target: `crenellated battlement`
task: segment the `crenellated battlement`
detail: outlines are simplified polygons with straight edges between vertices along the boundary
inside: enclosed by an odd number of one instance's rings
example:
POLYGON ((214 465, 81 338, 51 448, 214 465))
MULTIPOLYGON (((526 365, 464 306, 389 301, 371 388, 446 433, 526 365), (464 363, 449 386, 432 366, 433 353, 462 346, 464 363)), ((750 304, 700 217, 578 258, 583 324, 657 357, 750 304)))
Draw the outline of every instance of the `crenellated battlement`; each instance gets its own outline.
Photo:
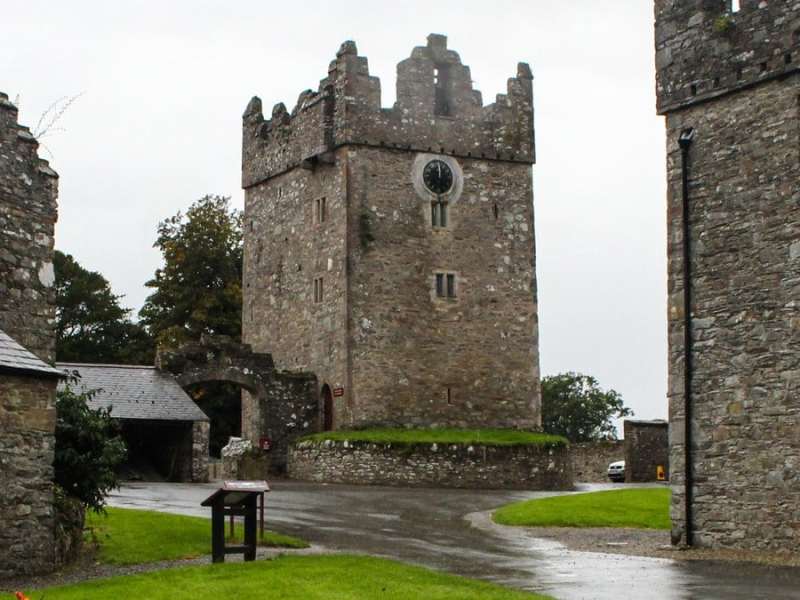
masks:
POLYGON ((483 106, 481 92, 473 89, 470 70, 453 50, 448 49, 446 36, 430 34, 426 46, 415 47, 410 56, 397 65, 397 101, 391 109, 381 109, 381 84, 379 78, 370 75, 367 57, 359 56, 354 41, 343 43, 317 91, 307 90, 301 93, 291 114, 281 102, 273 108, 270 120, 264 118, 260 99, 254 96, 244 113, 243 158, 243 187, 247 188, 297 166, 313 167, 318 162, 332 162, 335 148, 347 145, 366 145, 526 163, 535 162, 532 77, 528 64, 519 63, 516 76, 508 79, 507 94, 498 94, 494 103, 483 106))
POLYGON ((656 63, 657 107, 660 114, 713 98, 800 70, 800 0, 740 0, 738 11, 731 0, 655 0, 656 63))
POLYGON ((0 141, 0 146, 16 141, 18 145, 17 151, 36 164, 35 172, 46 178, 58 178, 57 173, 50 168, 48 160, 38 158, 38 151, 39 143, 28 127, 18 123, 18 107, 10 101, 7 94, 0 92, 0 129, 10 132, 11 136, 4 136, 0 141))

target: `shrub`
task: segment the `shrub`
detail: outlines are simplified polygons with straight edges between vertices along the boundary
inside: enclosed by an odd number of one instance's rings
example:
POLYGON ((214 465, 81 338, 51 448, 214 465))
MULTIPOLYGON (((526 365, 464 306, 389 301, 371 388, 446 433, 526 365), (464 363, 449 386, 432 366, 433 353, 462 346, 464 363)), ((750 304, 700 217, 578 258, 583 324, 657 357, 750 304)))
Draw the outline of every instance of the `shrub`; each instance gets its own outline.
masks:
POLYGON ((106 494, 118 485, 116 469, 127 455, 126 445, 120 436, 119 425, 110 417, 110 409, 92 409, 87 405, 95 391, 76 391, 69 384, 59 391, 56 398, 57 419, 55 438, 55 481, 65 492, 96 512, 103 512, 106 494))

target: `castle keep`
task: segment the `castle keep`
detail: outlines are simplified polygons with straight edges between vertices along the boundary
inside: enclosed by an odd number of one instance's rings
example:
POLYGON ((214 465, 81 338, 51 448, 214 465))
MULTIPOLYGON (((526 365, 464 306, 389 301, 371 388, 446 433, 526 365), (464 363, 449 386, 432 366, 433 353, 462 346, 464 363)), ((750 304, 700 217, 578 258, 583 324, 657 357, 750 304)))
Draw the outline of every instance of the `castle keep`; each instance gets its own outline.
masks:
POLYGON ((796 0, 741 0, 741 6, 728 0, 655 0, 658 112, 666 117, 668 161, 669 381, 673 541, 707 545, 795 551, 800 541, 800 379, 800 186, 800 3, 796 0))
POLYGON ((243 117, 243 186, 245 190, 245 236, 243 338, 257 352, 271 352, 277 368, 315 372, 320 385, 322 427, 336 428, 368 425, 538 427, 540 423, 538 339, 532 189, 534 154, 532 74, 524 62, 494 103, 483 107, 481 93, 472 88, 471 73, 441 35, 433 35, 397 66, 397 101, 392 108, 381 108, 381 81, 369 74, 367 59, 358 55, 354 42, 344 42, 316 91, 303 91, 291 113, 280 103, 265 120, 259 98, 253 98, 243 117))

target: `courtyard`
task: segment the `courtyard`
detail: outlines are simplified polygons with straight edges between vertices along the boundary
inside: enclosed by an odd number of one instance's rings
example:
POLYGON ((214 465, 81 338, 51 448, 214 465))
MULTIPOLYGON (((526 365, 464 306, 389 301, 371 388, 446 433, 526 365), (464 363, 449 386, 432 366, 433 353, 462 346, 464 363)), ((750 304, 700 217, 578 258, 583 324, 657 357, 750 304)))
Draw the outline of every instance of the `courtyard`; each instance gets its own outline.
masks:
MULTIPOLYGON (((267 528, 307 540, 313 547, 288 553, 346 553, 388 558, 546 595, 560 600, 637 598, 668 599, 795 599, 800 585, 800 572, 794 568, 718 561, 690 561, 570 549, 560 541, 538 537, 522 528, 512 528, 492 524, 491 510, 511 502, 561 494, 546 492, 413 489, 315 484, 276 480, 267 496, 267 528)), ((128 483, 109 498, 109 506, 209 517, 199 503, 215 488, 214 484, 128 483)), ((652 548, 669 545, 669 532, 657 531, 643 537, 652 548)), ((612 552, 639 537, 627 529, 606 546, 612 552)), ((577 492, 617 489, 622 486, 611 484, 579 484, 577 492)), ((58 580, 45 577, 29 583, 43 588, 58 580)), ((97 575, 110 576, 116 573, 105 569, 97 575)), ((272 551, 267 556, 287 551, 272 551)), ((120 567, 119 573, 131 572, 120 567)))

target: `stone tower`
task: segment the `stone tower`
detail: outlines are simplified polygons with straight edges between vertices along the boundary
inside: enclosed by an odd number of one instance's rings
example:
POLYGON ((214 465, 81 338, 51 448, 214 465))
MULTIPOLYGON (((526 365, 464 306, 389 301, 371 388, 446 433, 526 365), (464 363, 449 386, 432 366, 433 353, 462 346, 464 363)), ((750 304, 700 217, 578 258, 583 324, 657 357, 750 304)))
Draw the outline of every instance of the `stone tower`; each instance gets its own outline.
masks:
POLYGON ((800 541, 800 239, 800 2, 793 0, 713 0, 655 0, 658 113, 666 116, 668 161, 669 356, 673 541, 705 545, 795 551, 800 541))
POLYGON ((38 143, 28 128, 17 123, 17 107, 9 101, 6 94, 0 93, 0 328, 22 345, 47 363, 55 361, 55 333, 53 322, 55 315, 55 301, 53 260, 54 246, 54 231, 57 215, 58 176, 37 153, 38 143))
POLYGON ((392 108, 382 108, 380 81, 369 74, 367 59, 358 55, 354 42, 344 42, 316 91, 304 90, 291 114, 279 103, 265 121, 259 98, 252 99, 243 116, 243 186, 246 192, 243 339, 257 351, 270 351, 278 368, 313 371, 318 376, 321 400, 320 427, 338 428, 370 425, 540 427, 540 401, 532 181, 534 154, 532 76, 529 67, 521 62, 506 91, 487 107, 472 86, 470 71, 440 35, 432 35, 397 67, 397 101, 392 108))
POLYGON ((48 366, 55 358, 53 245, 58 177, 37 154, 38 143, 28 128, 19 124, 17 108, 4 93, 0 93, 0 491, 0 577, 53 571, 56 565, 53 472, 56 415, 55 396, 59 372, 48 366))

